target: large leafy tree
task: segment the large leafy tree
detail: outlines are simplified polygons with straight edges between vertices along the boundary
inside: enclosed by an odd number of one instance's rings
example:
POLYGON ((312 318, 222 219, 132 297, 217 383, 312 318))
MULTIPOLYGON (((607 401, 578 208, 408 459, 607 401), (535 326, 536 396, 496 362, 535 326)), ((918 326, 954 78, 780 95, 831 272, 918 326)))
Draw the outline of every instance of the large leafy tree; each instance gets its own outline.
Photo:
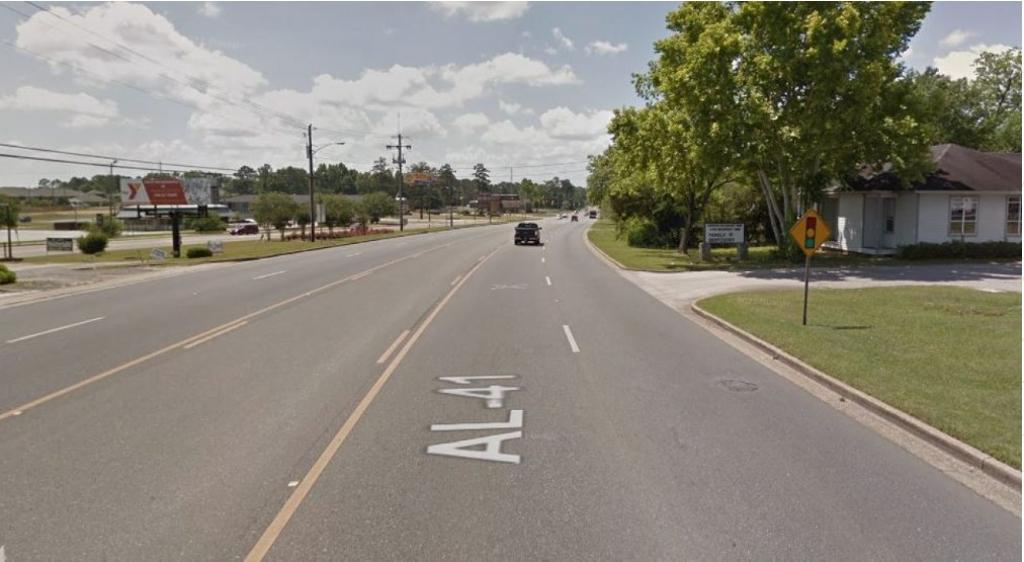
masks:
POLYGON ((254 203, 252 208, 255 220, 261 225, 270 225, 280 231, 282 241, 288 222, 294 218, 299 211, 299 206, 290 195, 283 193, 270 192, 261 194, 254 203))
POLYGON ((361 209, 369 219, 371 223, 379 222, 380 218, 385 216, 397 214, 398 210, 397 204, 392 197, 383 192, 375 192, 363 196, 360 202, 361 209))
MULTIPOLYGON (((717 41, 700 42, 702 50, 730 49, 736 90, 734 99, 741 104, 744 136, 741 161, 762 188, 769 209, 776 240, 783 244, 783 233, 801 208, 817 199, 823 187, 863 165, 878 167, 888 164, 906 182, 920 177, 930 166, 927 149, 930 134, 924 118, 915 110, 908 81, 902 79, 902 66, 896 61, 920 26, 931 5, 924 2, 821 2, 751 2, 729 7, 730 14, 717 41)), ((671 59, 661 64, 679 68, 688 62, 671 59)), ((711 106, 726 100, 709 98, 702 106, 711 106)))
POLYGON ((677 208, 682 217, 678 247, 681 252, 686 252, 691 244, 693 232, 713 192, 732 179, 738 167, 739 130, 742 125, 735 66, 742 44, 734 22, 734 8, 717 3, 687 3, 667 17, 668 27, 674 34, 654 44, 659 58, 652 62, 648 72, 635 80, 638 93, 649 102, 646 108, 619 111, 610 127, 625 164, 650 174, 657 195, 677 208))
POLYGON ((341 195, 330 194, 323 197, 325 223, 328 227, 330 234, 333 235, 333 228, 340 225, 347 226, 352 223, 356 216, 357 211, 355 202, 341 195))

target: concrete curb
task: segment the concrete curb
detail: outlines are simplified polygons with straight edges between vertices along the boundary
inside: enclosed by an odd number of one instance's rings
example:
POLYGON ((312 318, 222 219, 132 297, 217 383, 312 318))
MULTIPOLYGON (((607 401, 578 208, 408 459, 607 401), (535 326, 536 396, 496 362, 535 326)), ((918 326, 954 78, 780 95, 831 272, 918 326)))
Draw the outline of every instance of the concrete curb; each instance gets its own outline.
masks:
POLYGON ((696 302, 691 304, 691 310, 696 314, 733 334, 796 371, 907 431, 1002 483, 1020 491, 1022 486, 1021 472, 981 451, 891 406, 828 375, 756 336, 703 309, 696 302))

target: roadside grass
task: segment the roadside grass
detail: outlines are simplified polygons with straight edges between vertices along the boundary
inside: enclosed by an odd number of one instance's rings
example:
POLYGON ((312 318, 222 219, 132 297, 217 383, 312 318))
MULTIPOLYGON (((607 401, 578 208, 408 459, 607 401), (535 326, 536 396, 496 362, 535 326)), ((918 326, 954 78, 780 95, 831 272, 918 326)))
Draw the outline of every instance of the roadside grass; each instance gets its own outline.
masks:
POLYGON ((1015 467, 1021 468, 1021 295, 1017 293, 989 293, 957 287, 902 287, 857 289, 811 289, 808 327, 801 326, 802 291, 747 292, 716 296, 698 302, 702 308, 796 356, 811 365, 1015 467))
MULTIPOLYGON (((276 239, 270 241, 262 240, 228 241, 223 244, 224 252, 207 258, 195 258, 191 259, 184 257, 190 247, 207 247, 203 245, 182 245, 181 258, 171 258, 171 246, 167 245, 154 246, 161 248, 168 257, 163 260, 153 260, 149 258, 152 248, 112 250, 91 256, 76 252, 57 255, 34 256, 23 259, 29 263, 79 263, 83 264, 104 263, 146 263, 150 265, 190 265, 214 262, 264 258, 288 253, 341 246, 382 239, 409 236, 429 232, 448 230, 442 227, 436 227, 429 229, 423 228, 401 232, 374 234, 313 242, 294 240, 281 241, 276 239)), ((473 225, 455 228, 467 228, 473 225)))

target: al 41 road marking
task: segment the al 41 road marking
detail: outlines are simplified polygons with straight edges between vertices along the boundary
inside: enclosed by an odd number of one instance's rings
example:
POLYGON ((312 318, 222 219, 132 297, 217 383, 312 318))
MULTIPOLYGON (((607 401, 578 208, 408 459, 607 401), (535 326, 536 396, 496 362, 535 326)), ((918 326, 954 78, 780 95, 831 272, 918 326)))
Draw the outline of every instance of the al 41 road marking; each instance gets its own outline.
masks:
MULTIPOLYGON (((524 421, 524 409, 514 409, 509 411, 507 421, 493 421, 441 424, 432 424, 429 429, 434 432, 494 430, 518 430, 431 445, 427 449, 428 454, 494 462, 519 464, 521 459, 519 455, 503 452, 502 448, 505 441, 521 438, 524 421)), ((503 408, 507 394, 521 389, 517 387, 495 385, 482 387, 443 388, 438 391, 444 394, 484 400, 486 408, 491 409, 503 408)), ((517 375, 482 375, 480 376, 461 376, 439 377, 441 381, 459 385, 469 385, 477 381, 514 379, 517 375)))

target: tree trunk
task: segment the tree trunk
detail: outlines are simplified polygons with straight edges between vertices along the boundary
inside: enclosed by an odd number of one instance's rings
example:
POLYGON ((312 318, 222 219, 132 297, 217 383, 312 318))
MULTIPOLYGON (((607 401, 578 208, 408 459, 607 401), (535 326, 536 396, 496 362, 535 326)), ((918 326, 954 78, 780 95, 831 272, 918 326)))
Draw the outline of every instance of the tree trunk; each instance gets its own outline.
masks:
POLYGON ((285 239, 285 230, 286 229, 282 228, 280 230, 280 236, 282 243, 285 239))

